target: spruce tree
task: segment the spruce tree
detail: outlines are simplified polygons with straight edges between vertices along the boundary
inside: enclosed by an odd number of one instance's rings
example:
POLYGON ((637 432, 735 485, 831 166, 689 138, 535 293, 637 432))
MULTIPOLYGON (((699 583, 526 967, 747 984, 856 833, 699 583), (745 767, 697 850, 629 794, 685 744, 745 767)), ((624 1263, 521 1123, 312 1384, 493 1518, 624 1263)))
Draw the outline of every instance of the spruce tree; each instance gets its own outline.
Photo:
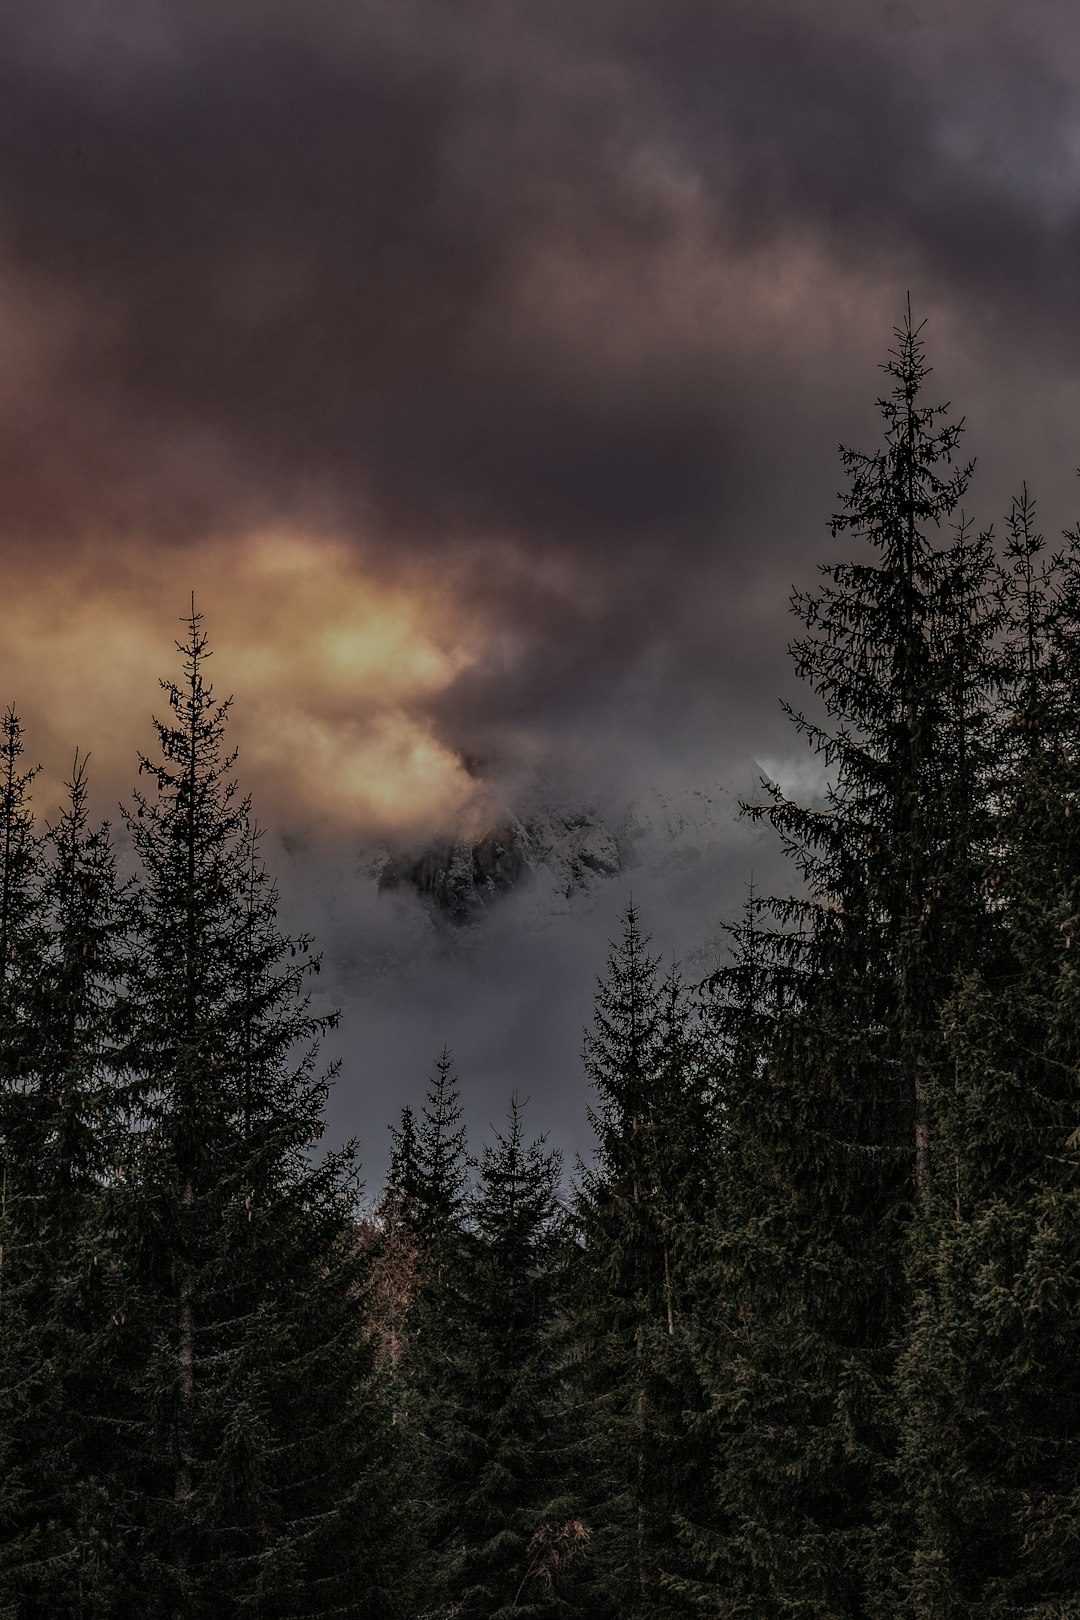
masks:
POLYGON ((0 725, 0 1614, 15 1614, 21 1594, 42 1559, 48 1556, 47 1536, 41 1530, 26 1465, 25 1433, 32 1416, 41 1351, 28 1292, 33 1276, 32 1151, 29 1079, 34 1031, 28 1008, 44 948, 40 917, 40 842, 35 833, 30 791, 38 769, 23 767, 23 728, 12 706, 7 708, 0 725))
POLYGON ((707 1148, 707 1122, 696 1045, 688 1033, 688 1011, 677 969, 662 983, 632 903, 626 913, 622 938, 609 954, 607 975, 598 985, 593 1026, 586 1036, 585 1060, 596 1100, 590 1114, 596 1137, 595 1163, 582 1171, 574 1212, 578 1249, 573 1259, 570 1332, 584 1433, 578 1456, 582 1514, 591 1530, 587 1600, 595 1612, 631 1616, 671 1614, 678 1603, 667 1581, 680 1561, 672 1530, 677 1518, 692 1515, 701 1484, 697 1457, 683 1420, 691 1402, 686 1306, 691 1235, 699 1215, 707 1148))
POLYGON ((554 1261, 559 1240, 556 1204, 561 1161, 539 1141, 527 1145, 517 1098, 511 1105, 508 1131, 484 1149, 467 1235, 448 1280, 455 1332, 444 1340, 441 1380, 445 1403, 439 1438, 438 1499, 432 1591, 445 1614, 472 1620, 501 1620, 512 1615, 550 1617, 566 1611, 556 1591, 556 1574, 584 1539, 584 1528, 571 1517, 558 1489, 560 1379, 554 1352, 554 1261))
POLYGON ((1080 1348, 1080 1185, 1078 1181, 1076 1064, 1080 1058, 1080 1011, 1072 956, 1080 910, 1080 844, 1076 825, 1080 771, 1075 739, 1080 693, 1076 660, 1080 567, 1076 535, 1057 557, 1047 558, 1026 488, 1010 512, 1001 595, 1008 616, 1002 650, 1006 702, 998 734, 998 813, 987 883, 992 898, 995 950, 963 977, 944 1013, 950 1065, 936 1098, 938 1152, 916 1230, 915 1307, 897 1378, 903 1416, 899 1472, 910 1511, 899 1599, 906 1614, 981 1619, 1074 1613, 1080 1598, 1071 1547, 1080 1528, 1075 1491, 1080 1454, 1075 1369, 1080 1348))
POLYGON ((169 718, 155 722, 159 754, 141 761, 152 791, 138 792, 126 819, 139 863, 126 1061, 136 1084, 137 1118, 108 1206, 114 1239, 109 1260, 112 1303, 127 1382, 114 1433, 126 1450, 113 1482, 114 1535, 126 1552, 119 1608, 148 1615, 393 1615, 391 1515, 381 1471, 389 1436, 371 1387, 371 1357, 362 1319, 363 1263, 355 1224, 356 1168, 351 1147, 317 1158, 329 1077, 317 1067, 319 1040, 334 1018, 313 1012, 305 988, 316 963, 306 939, 289 940, 278 931, 275 890, 263 867, 247 801, 238 796, 224 739, 229 702, 218 702, 206 677, 207 639, 193 605, 182 645, 183 678, 164 682, 169 718))
POLYGON ((412 1552, 404 1586, 417 1612, 440 1612, 423 1608, 434 1592, 449 1521, 458 1392, 456 1358, 463 1331, 461 1281, 468 1264, 469 1160, 459 1088, 451 1053, 444 1045, 431 1074, 418 1123, 411 1107, 404 1108, 398 1129, 391 1129, 392 1149, 386 1189, 379 1209, 376 1266, 380 1277, 392 1272, 404 1282, 383 1313, 382 1345, 394 1345, 388 1381, 395 1417, 395 1443, 409 1480, 405 1510, 412 1552))
POLYGON ((407 1104, 402 1110, 398 1128, 391 1127, 391 1150, 387 1173, 383 1205, 393 1219, 415 1228, 418 1222, 419 1165, 415 1111, 407 1104))
POLYGON ((770 803, 751 811, 770 820, 797 864, 804 892, 774 905, 772 934, 754 947, 772 975, 763 1047, 752 1063, 762 1100, 758 1113, 738 1109, 738 1161, 755 1169, 724 1199, 726 1230, 713 1230, 717 1342, 734 1321, 732 1352, 706 1359, 703 1377, 712 1387, 716 1535, 699 1594, 706 1612, 734 1616, 860 1617, 877 1613, 893 1555, 898 1493, 893 1463, 898 1438, 892 1373, 911 1294, 912 1213, 928 1196, 934 1154, 932 1101, 945 1062, 940 1015, 958 974, 979 955, 987 909, 979 869, 988 839, 988 707, 992 680, 989 545, 960 519, 950 543, 941 543, 972 471, 954 462, 961 426, 921 398, 929 367, 910 311, 884 369, 893 387, 879 402, 885 441, 875 453, 842 452, 850 484, 832 531, 851 531, 866 549, 856 561, 827 566, 822 590, 793 599, 807 632, 794 646, 795 667, 816 696, 816 714, 789 712, 830 773, 823 807, 803 807, 773 788, 770 803))
POLYGON ((391 1127, 392 1146, 384 1190, 366 1230, 371 1259, 368 1305, 370 1328, 380 1357, 392 1379, 404 1354, 410 1333, 409 1315, 418 1281, 419 1243, 416 1233, 417 1218, 415 1168, 415 1116, 410 1106, 402 1110, 400 1130, 391 1127))
POLYGON ((24 747, 22 725, 10 706, 0 722, 0 1089, 0 1148, 3 1154, 0 1176, 4 1182, 9 1219, 21 1205, 24 1172, 32 1157, 27 1133, 32 1110, 28 1100, 28 1072, 36 1030, 29 1006, 39 972, 45 939, 41 916, 41 841, 35 831, 30 791, 39 768, 22 769, 24 747))
POLYGON ((784 938, 762 926, 766 906, 751 882, 741 921, 729 926, 731 956, 700 985, 706 1063, 714 1122, 710 1137, 711 1155, 703 1170, 708 1196, 691 1262, 690 1327, 698 1394, 690 1425, 695 1447, 706 1459, 707 1487, 678 1527, 688 1555, 677 1588, 699 1610, 731 1614, 769 1613, 770 1561, 760 1555, 763 1528, 772 1518, 784 1525, 785 1514, 772 1473, 761 1453, 757 1424, 746 1421, 759 1378, 755 1352, 782 1304, 777 1294, 756 1290, 762 1247, 772 1248, 777 1223, 772 1172, 775 1144, 768 1056, 776 1025, 799 977, 784 938))
POLYGON ((77 755, 66 802, 56 823, 46 828, 40 891, 44 946, 25 1006, 32 1034, 24 1082, 23 1190, 26 1215, 26 1302, 36 1333, 32 1407, 20 1437, 36 1522, 49 1547, 22 1584, 21 1616, 94 1613, 106 1601, 111 1582, 107 1498, 103 1482, 111 1436, 100 1418, 114 1374, 113 1331, 106 1305, 103 1259, 107 1245, 106 1188, 123 1153, 124 1105, 117 1060, 125 960, 125 918, 108 827, 88 824, 86 761, 77 755))
POLYGON ((425 1251, 436 1254, 445 1245, 453 1245, 464 1221, 468 1204, 469 1162, 459 1089, 450 1052, 445 1045, 434 1067, 415 1136, 410 1167, 408 1129, 412 1122, 408 1109, 403 1115, 401 1134, 396 1144, 405 1187, 416 1203, 416 1234, 425 1251))

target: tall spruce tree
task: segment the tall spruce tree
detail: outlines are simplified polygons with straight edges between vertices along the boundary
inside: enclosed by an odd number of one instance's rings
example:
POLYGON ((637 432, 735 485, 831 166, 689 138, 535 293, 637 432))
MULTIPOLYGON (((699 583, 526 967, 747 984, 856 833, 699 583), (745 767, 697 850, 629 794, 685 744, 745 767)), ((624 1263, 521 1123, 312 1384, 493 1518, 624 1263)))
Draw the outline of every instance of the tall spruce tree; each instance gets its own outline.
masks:
POLYGON ((412 1106, 403 1107, 398 1127, 390 1127, 391 1151, 384 1190, 368 1227, 367 1238, 371 1259, 367 1298, 368 1322, 394 1424, 394 1451, 402 1486, 400 1511, 407 1522, 410 1554, 398 1580, 405 1613, 420 1614, 432 1589, 436 1528, 445 1490, 443 1463, 448 1409, 445 1372, 452 1345, 461 1329, 455 1289, 464 1260, 468 1166, 460 1100, 450 1052, 444 1047, 430 1080, 420 1128, 412 1106))
POLYGON ((35 831, 30 791, 39 768, 22 768, 24 745, 21 722, 11 706, 0 723, 0 1088, 0 1146, 4 1155, 0 1171, 6 1190, 6 1205, 10 1219, 21 1205, 24 1172, 33 1157, 23 1133, 29 1130, 28 1073, 36 1031, 29 1005, 38 976, 45 938, 41 917, 41 841, 35 831))
POLYGON ((1080 759, 1077 752, 1080 551, 1074 534, 1063 552, 1048 560, 1026 488, 1011 511, 1001 594, 1008 615, 1003 649, 1006 704, 998 734, 999 775, 993 860, 988 864, 995 948, 964 977, 945 1012, 950 1066, 936 1096, 937 1155, 916 1230, 915 1307, 898 1377, 902 1417, 899 1472, 911 1513, 897 1600, 906 1614, 968 1620, 1072 1613, 1080 1603, 1073 1548, 1080 1526, 1075 1484, 1080 1460, 1080 1407, 1074 1374, 1080 1349, 1080 1186, 1076 1131, 1080 1014, 1072 949, 1080 919, 1080 759))
POLYGON ((33 927, 39 905, 36 886, 40 845, 35 835, 30 789, 40 767, 21 768, 24 750, 23 727, 12 706, 8 707, 0 724, 0 982, 6 987, 14 985, 21 970, 24 977, 33 971, 33 950, 40 937, 33 927))
POLYGON ((0 1614, 15 1614, 22 1591, 45 1551, 46 1539, 38 1523, 23 1441, 32 1412, 41 1353, 27 1290, 33 1277, 32 1166, 29 1079, 34 1032, 28 1006, 42 956, 43 936, 40 921, 40 842, 35 833, 30 791, 38 769, 23 767, 23 729, 13 707, 8 707, 0 724, 0 1614))
POLYGON ((408 1344, 410 1331, 409 1316, 418 1282, 420 1249, 417 1234, 415 1114, 408 1105, 402 1111, 400 1129, 391 1128, 392 1145, 384 1190, 366 1230, 371 1259, 368 1303, 369 1325, 381 1360, 392 1380, 408 1344))
POLYGON ((762 925, 766 906, 751 882, 741 921, 730 926, 731 956, 700 986, 706 1064, 713 1121, 705 1178, 708 1194, 691 1263, 690 1327, 698 1394, 690 1426, 695 1446, 706 1459, 707 1488, 677 1528, 688 1551, 677 1589, 697 1608, 731 1614, 769 1613, 770 1562, 761 1557, 762 1531, 771 1518, 784 1519, 771 1469, 763 1465, 757 1424, 746 1420, 760 1377, 755 1354, 781 1303, 779 1294, 750 1286, 760 1279, 760 1249, 771 1245, 776 1227, 772 1170, 775 1125, 768 1059, 777 1020, 792 999, 799 972, 791 962, 793 942, 762 925), (738 1481, 737 1500, 729 1486, 738 1481))
POLYGON ((385 1314, 394 1349, 389 1385, 395 1410, 395 1441, 409 1477, 406 1509, 412 1549, 403 1586, 414 1613, 442 1613, 435 1603, 447 1537, 451 1534, 458 1393, 457 1353, 463 1331, 461 1281, 467 1266, 470 1163, 459 1088, 451 1052, 444 1045, 430 1077, 418 1122, 412 1108, 404 1108, 398 1128, 391 1130, 392 1148, 375 1249, 378 1267, 404 1272, 405 1287, 385 1314))
POLYGON ((238 796, 223 739, 229 703, 216 700, 206 675, 207 639, 194 604, 182 645, 183 678, 163 683, 170 714, 156 724, 158 756, 142 760, 152 791, 138 792, 126 820, 139 862, 126 1060, 136 1083, 137 1119, 110 1200, 112 1306, 127 1383, 113 1429, 125 1449, 112 1483, 113 1535, 125 1554, 114 1610, 150 1615, 393 1615, 391 1514, 380 1470, 389 1438, 370 1384, 371 1349, 362 1332, 362 1262, 355 1226, 356 1171, 351 1147, 316 1158, 329 1076, 316 1068, 320 1038, 333 1019, 313 1012, 305 991, 313 960, 306 939, 288 940, 278 930, 274 887, 264 871, 247 803, 238 796))
POLYGON ((626 913, 622 938, 609 954, 607 976, 598 984, 593 1027, 586 1033, 585 1060, 596 1098, 590 1114, 596 1137, 595 1163, 581 1173, 575 1209, 578 1249, 573 1261, 570 1332, 582 1414, 579 1459, 582 1513, 591 1530, 588 1579, 583 1599, 594 1613, 636 1617, 676 1613, 678 1601, 667 1581, 681 1558, 672 1533, 675 1520, 693 1515, 702 1479, 683 1415, 691 1406, 686 1305, 691 1234, 700 1211, 708 1127, 698 1055, 677 970, 662 981, 632 903, 626 913))
POLYGON ((395 1144, 403 1182, 414 1200, 417 1238, 436 1263, 442 1247, 455 1245, 465 1220, 468 1206, 469 1159, 458 1083, 449 1049, 445 1045, 434 1067, 416 1133, 410 1166, 408 1138, 409 1110, 403 1114, 401 1133, 395 1144))
POLYGON ((105 1197, 114 1166, 122 1154, 124 1099, 119 1083, 117 1052, 126 925, 108 825, 93 829, 88 822, 86 761, 77 754, 66 803, 44 839, 40 892, 43 946, 25 1010, 33 1036, 26 1053, 22 1181, 26 1251, 25 1301, 34 1329, 35 1359, 31 1406, 19 1437, 24 1469, 42 1552, 24 1574, 18 1611, 23 1618, 97 1613, 110 1587, 106 1497, 101 1477, 106 1470, 110 1436, 99 1420, 114 1373, 112 1328, 106 1306, 102 1260, 106 1248, 105 1197))
POLYGON ((540 1142, 526 1143, 520 1106, 513 1099, 507 1132, 484 1149, 466 1236, 447 1279, 455 1332, 442 1345, 443 1422, 440 1429, 439 1496, 432 1592, 443 1613, 471 1620, 503 1620, 510 1615, 548 1617, 567 1612, 555 1586, 558 1573, 584 1541, 584 1527, 569 1514, 558 1480, 560 1381, 554 1350, 555 1260, 559 1237, 556 1206, 561 1160, 540 1142))
POLYGON ((742 1109, 740 1156, 758 1175, 727 1208, 716 1251, 717 1344, 732 1315, 738 1324, 735 1358, 725 1352, 702 1372, 712 1389, 717 1526, 725 1551, 712 1554, 699 1595, 707 1612, 732 1616, 864 1617, 879 1612, 896 1515, 894 1361, 909 1307, 912 1212, 927 1195, 933 1160, 933 1094, 944 1061, 940 1013, 958 974, 982 948, 985 905, 978 866, 987 841, 987 753, 991 564, 987 538, 973 539, 962 519, 947 545, 940 533, 964 495, 971 468, 954 464, 961 425, 921 399, 928 372, 921 335, 908 313, 885 368, 893 388, 879 403, 885 442, 875 453, 842 452, 850 482, 833 533, 850 531, 867 547, 860 559, 824 568, 824 588, 793 600, 807 632, 793 647, 796 669, 815 694, 821 718, 789 711, 832 778, 821 806, 804 808, 774 788, 771 803, 751 812, 769 819, 798 865, 805 894, 777 904, 772 939, 757 944, 775 975, 766 1043, 757 1060, 763 1103, 756 1116, 742 1109))

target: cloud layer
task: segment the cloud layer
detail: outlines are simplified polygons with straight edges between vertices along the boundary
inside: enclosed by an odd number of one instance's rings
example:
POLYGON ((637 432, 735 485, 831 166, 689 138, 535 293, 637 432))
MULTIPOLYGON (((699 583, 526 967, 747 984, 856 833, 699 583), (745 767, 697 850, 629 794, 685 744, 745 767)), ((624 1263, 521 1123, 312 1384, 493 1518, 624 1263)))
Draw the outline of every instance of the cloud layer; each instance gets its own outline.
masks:
POLYGON ((936 382, 966 416, 981 467, 972 506, 988 522, 1026 476, 1049 530, 1071 520, 1077 410, 1080 28, 1066 0, 823 0, 730 0, 460 0, 51 1, 0 15, 0 523, 7 615, 0 676, 33 723, 54 778, 77 743, 92 750, 108 791, 122 792, 191 589, 206 609, 262 820, 363 840, 390 826, 445 826, 474 798, 478 773, 516 782, 556 758, 633 782, 662 769, 700 780, 739 752, 791 753, 774 698, 789 689, 786 594, 832 552, 825 525, 837 499, 836 441, 873 444, 879 364, 908 289, 927 324, 936 382))

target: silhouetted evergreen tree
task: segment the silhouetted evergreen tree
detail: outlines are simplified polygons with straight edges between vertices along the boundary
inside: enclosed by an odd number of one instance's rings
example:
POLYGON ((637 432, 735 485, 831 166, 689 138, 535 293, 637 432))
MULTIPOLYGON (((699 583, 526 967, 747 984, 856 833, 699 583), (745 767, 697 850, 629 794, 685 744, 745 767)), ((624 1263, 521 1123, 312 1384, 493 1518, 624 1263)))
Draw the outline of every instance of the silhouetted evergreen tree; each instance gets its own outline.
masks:
POLYGON ((595 1164, 582 1171, 574 1215, 580 1249, 573 1262, 570 1328, 582 1416, 583 1442, 579 1452, 582 1512, 591 1530, 587 1595, 590 1612, 635 1616, 672 1614, 676 1600, 664 1581, 680 1560, 672 1525, 695 1508, 700 1482, 699 1461, 683 1417, 692 1403, 686 1300, 689 1249, 703 1194, 708 1148, 702 1072, 677 971, 662 982, 632 904, 626 914, 622 938, 609 954, 607 977, 598 983, 593 1028, 586 1034, 585 1061, 597 1101, 590 1113, 596 1137, 595 1164))
POLYGON ((5 1620, 18 1620, 17 1604, 41 1555, 41 1541, 21 1441, 33 1410, 33 1375, 36 1365, 36 1347, 25 1302, 24 1274, 15 1200, 9 1200, 9 1178, 0 1176, 0 1616, 5 1620))
POLYGON ((370 1328, 380 1364, 380 1383, 393 1416, 396 1465, 400 1482, 399 1514, 409 1551, 398 1572, 397 1587, 403 1614, 436 1614, 432 1608, 439 1529, 445 1505, 448 1435, 453 1407, 453 1381, 447 1370, 461 1326, 456 1290, 460 1272, 468 1206, 469 1165, 460 1096, 450 1051, 444 1046, 431 1075, 419 1122, 411 1105, 402 1109, 398 1126, 390 1128, 391 1150, 384 1190, 373 1218, 369 1242, 371 1261, 368 1300, 370 1328))
POLYGON ((1071 1613, 1080 1603, 1080 1585, 1069 1549, 1080 1528, 1075 1484, 1080 1464, 1080 1406, 1074 1369, 1080 1352, 1080 1190, 1076 1136, 1080 1014, 1072 947, 1080 920, 1080 758, 1076 743, 1080 704, 1078 645, 1080 558, 1073 535, 1065 552, 1047 561, 1026 488, 1011 512, 1002 597, 1009 613, 1004 645, 1007 705, 998 736, 1000 769, 994 858, 988 867, 997 950, 963 978, 945 1013, 950 1065, 936 1099, 938 1151, 917 1225, 916 1309, 899 1370, 903 1437, 898 1469, 911 1516, 910 1554, 900 1594, 904 1614, 970 1619, 1071 1613))
POLYGON ((460 1283, 465 1261, 469 1207, 469 1159, 458 1083, 449 1049, 444 1046, 435 1064, 418 1120, 410 1107, 404 1108, 398 1128, 391 1131, 392 1150, 381 1214, 380 1260, 391 1264, 408 1252, 408 1297, 399 1303, 394 1331, 398 1342, 391 1379, 396 1420, 396 1441, 408 1473, 408 1515, 413 1546, 407 1573, 411 1600, 418 1613, 440 1613, 433 1607, 453 1471, 453 1435, 458 1394, 455 1360, 463 1328, 460 1283))
MULTIPOLYGON (((410 1320, 420 1276, 420 1245, 417 1235, 415 1116, 410 1106, 402 1110, 400 1129, 391 1128, 392 1147, 384 1190, 366 1232, 371 1255, 368 1307, 370 1328, 386 1372, 395 1389, 393 1398, 401 1422, 408 1404, 402 1380, 398 1379, 398 1368, 406 1354, 413 1327, 410 1320)), ((403 1442, 399 1433, 398 1448, 403 1442)))
POLYGON ((769 1291, 758 1270, 762 1249, 779 1260, 774 1159, 776 1133, 784 1128, 783 1104, 772 1093, 768 1061, 778 1020, 798 992, 797 939, 771 931, 764 903, 751 885, 741 921, 730 926, 731 958, 701 986, 713 1125, 707 1177, 708 1197, 693 1260, 689 1315, 698 1392, 691 1427, 695 1448, 708 1459, 706 1488, 678 1528, 688 1554, 677 1589, 697 1606, 719 1611, 730 1600, 732 1613, 768 1613, 776 1555, 762 1557, 762 1542, 774 1520, 785 1534, 789 1495, 779 1497, 771 1458, 761 1450, 759 1429, 746 1418, 760 1385, 759 1349, 783 1307, 784 1277, 775 1271, 769 1291))
POLYGON ((134 919, 138 948, 131 971, 128 1059, 137 1080, 138 1115, 122 1172, 110 1197, 112 1302, 127 1379, 124 1408, 113 1417, 126 1454, 114 1485, 112 1533, 126 1556, 117 1611, 150 1615, 377 1616, 394 1614, 392 1507, 382 1486, 390 1423, 371 1393, 371 1347, 362 1330, 363 1263, 355 1225, 356 1172, 351 1148, 316 1159, 328 1081, 316 1068, 319 1038, 334 1019, 313 1013, 304 986, 314 966, 306 939, 288 941, 277 929, 275 893, 262 865, 247 803, 237 796, 223 737, 229 703, 216 700, 206 678, 207 638, 192 608, 181 683, 163 682, 170 716, 156 724, 159 758, 142 761, 153 791, 137 794, 126 819, 141 868, 134 919))
POLYGON ((0 1614, 13 1614, 31 1570, 48 1548, 47 1533, 40 1524, 26 1467, 26 1447, 21 1443, 32 1414, 41 1353, 28 1293, 33 1271, 33 1225, 28 1078, 35 1033, 28 1007, 44 948, 40 917, 40 843, 36 836, 29 792, 38 769, 23 769, 23 730, 13 708, 7 708, 0 727, 0 1614))
POLYGON ((725 1615, 855 1617, 873 1613, 894 1543, 896 1427, 892 1372, 910 1301, 911 1221, 931 1176, 933 1087, 943 1064, 940 1015, 958 972, 979 958, 987 915, 979 865, 988 840, 986 773, 991 564, 986 538, 973 541, 962 520, 949 546, 937 534, 958 505, 971 469, 952 465, 960 429, 920 399, 927 372, 921 336, 908 317, 885 369, 894 386, 878 404, 885 424, 884 446, 874 454, 842 453, 851 482, 833 532, 850 530, 870 548, 867 559, 828 567, 820 593, 794 598, 808 634, 794 646, 796 669, 816 694, 822 717, 792 716, 831 774, 823 806, 799 807, 776 789, 763 809, 801 869, 806 895, 781 904, 765 957, 780 974, 771 999, 783 1003, 760 1057, 762 1108, 741 1111, 739 1157, 758 1179, 725 1208, 726 1232, 714 1231, 717 1339, 735 1318, 734 1359, 719 1351, 705 1371, 717 1406, 717 1530, 725 1539, 721 1579, 700 1594, 706 1611, 725 1615))
POLYGON ((402 1129, 396 1145, 399 1151, 404 1188, 415 1199, 417 1235, 423 1248, 430 1253, 447 1244, 453 1245, 465 1219, 468 1203, 469 1165, 462 1106, 451 1053, 445 1046, 435 1066, 414 1138, 411 1169, 408 1161, 409 1147, 407 1133, 411 1122, 408 1109, 403 1116, 402 1129))
POLYGON ((419 1223, 419 1163, 415 1111, 407 1104, 402 1111, 398 1128, 391 1127, 391 1151, 382 1206, 387 1219, 407 1225, 415 1231, 419 1223))
POLYGON ((33 1157, 23 1133, 30 1130, 27 1075, 37 1032, 29 1005, 37 980, 44 947, 40 889, 41 843, 36 835, 29 793, 39 768, 22 769, 23 735, 20 719, 9 706, 0 725, 0 1087, 0 1121, 3 1161, 0 1171, 4 1181, 9 1219, 21 1220, 24 1170, 33 1157))
POLYGON ((436 1555, 431 1589, 444 1614, 490 1620, 513 1615, 547 1617, 566 1612, 554 1584, 557 1570, 583 1540, 584 1528, 571 1516, 558 1479, 560 1386, 554 1350, 554 1259, 559 1238, 556 1203, 561 1161, 539 1141, 526 1145, 517 1099, 512 1103, 508 1131, 484 1150, 468 1231, 446 1278, 453 1330, 441 1344, 440 1384, 444 1401, 438 1433, 438 1499, 431 1529, 436 1555))
POLYGON ((117 1049, 126 924, 108 827, 89 827, 85 763, 77 755, 66 803, 57 822, 47 828, 39 891, 43 946, 24 1007, 32 1036, 25 1055, 21 1182, 23 1192, 26 1308, 34 1328, 35 1364, 30 1408, 18 1439, 42 1549, 20 1587, 20 1616, 96 1613, 110 1584, 106 1471, 110 1436, 99 1420, 115 1373, 113 1331, 105 1301, 106 1188, 123 1153, 124 1101, 119 1082, 117 1049))

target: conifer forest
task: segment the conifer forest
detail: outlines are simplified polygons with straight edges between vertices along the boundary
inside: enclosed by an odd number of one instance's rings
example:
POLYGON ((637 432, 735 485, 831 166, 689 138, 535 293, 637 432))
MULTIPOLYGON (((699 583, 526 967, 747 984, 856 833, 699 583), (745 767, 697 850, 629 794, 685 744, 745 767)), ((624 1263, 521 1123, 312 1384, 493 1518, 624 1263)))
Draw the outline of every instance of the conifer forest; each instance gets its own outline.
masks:
POLYGON ((766 825, 789 857, 786 893, 748 889, 725 955, 703 980, 662 964, 632 903, 599 974, 581 1070, 595 1142, 578 1165, 561 1163, 508 1074, 505 1122, 486 1142, 469 1139, 452 1051, 434 1052, 426 1102, 393 1120, 386 1184, 364 1187, 358 1150, 320 1145, 333 1069, 319 1054, 330 1023, 309 998, 319 942, 286 934, 210 657, 207 626, 193 601, 124 810, 124 858, 88 808, 90 764, 76 754, 62 809, 36 803, 34 746, 12 693, 0 750, 0 1612, 5 1620, 681 1620, 1068 1620, 1080 1603, 1080 531, 1045 541, 1026 486, 991 527, 971 521, 962 419, 935 394, 922 327, 907 312, 883 364, 877 447, 842 451, 842 489, 817 589, 794 596, 793 664, 805 700, 789 720, 827 771, 828 791, 804 804, 768 782, 742 813, 766 825))

